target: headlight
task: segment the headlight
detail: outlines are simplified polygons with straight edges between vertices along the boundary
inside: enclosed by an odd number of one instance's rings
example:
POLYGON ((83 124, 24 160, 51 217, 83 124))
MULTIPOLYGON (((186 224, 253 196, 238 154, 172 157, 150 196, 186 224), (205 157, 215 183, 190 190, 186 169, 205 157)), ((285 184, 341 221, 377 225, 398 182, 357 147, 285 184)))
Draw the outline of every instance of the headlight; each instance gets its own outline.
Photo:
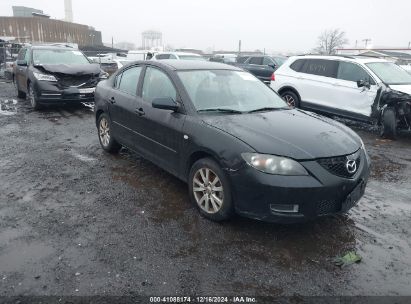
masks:
POLYGON ((100 75, 100 79, 107 79, 109 76, 110 75, 106 72, 102 72, 100 75))
POLYGON ((33 72, 34 77, 38 80, 41 81, 46 81, 57 82, 57 78, 56 80, 55 76, 51 75, 41 74, 42 73, 33 72))
POLYGON ((247 164, 256 169, 265 173, 276 175, 303 176, 309 175, 304 167, 299 163, 293 160, 288 158, 262 154, 252 153, 243 153, 242 155, 243 159, 247 162, 247 164))

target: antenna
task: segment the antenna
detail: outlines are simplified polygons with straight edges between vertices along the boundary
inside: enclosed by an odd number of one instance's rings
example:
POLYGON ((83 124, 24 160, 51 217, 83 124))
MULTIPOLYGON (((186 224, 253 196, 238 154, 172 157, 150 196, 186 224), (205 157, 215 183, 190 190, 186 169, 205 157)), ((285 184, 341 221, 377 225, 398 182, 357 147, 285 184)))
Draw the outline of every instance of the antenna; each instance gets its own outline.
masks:
POLYGON ((72 4, 72 0, 64 0, 65 12, 65 18, 64 20, 68 22, 73 22, 73 13, 72 4))

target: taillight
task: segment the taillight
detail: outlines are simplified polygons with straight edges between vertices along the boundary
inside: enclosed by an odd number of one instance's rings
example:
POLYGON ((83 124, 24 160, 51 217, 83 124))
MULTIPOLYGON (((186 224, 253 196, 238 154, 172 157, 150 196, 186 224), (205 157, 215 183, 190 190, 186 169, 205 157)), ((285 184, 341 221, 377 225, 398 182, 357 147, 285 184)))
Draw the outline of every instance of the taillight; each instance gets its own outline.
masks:
POLYGON ((271 81, 275 81, 275 73, 273 73, 271 77, 271 81))

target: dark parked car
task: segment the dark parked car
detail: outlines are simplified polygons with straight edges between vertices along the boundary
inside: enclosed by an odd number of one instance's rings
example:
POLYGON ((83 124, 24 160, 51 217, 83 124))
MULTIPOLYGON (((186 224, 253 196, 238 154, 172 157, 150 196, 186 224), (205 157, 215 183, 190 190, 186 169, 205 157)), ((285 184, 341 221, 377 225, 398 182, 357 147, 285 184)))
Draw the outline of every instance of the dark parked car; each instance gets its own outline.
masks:
POLYGON ((41 46, 28 46, 21 49, 18 56, 16 64, 14 68, 13 79, 18 97, 23 98, 27 96, 33 108, 38 109, 44 104, 55 104, 79 102, 90 102, 94 101, 94 96, 95 88, 100 79, 107 78, 108 74, 101 70, 98 64, 92 64, 83 53, 78 50, 71 47, 45 45, 41 46))
POLYGON ((261 56, 241 56, 237 58, 237 63, 232 64, 234 65, 248 71, 262 81, 269 84, 273 78, 274 73, 278 67, 279 67, 284 63, 286 58, 277 56, 278 57, 269 56, 265 56, 259 55, 261 56))
POLYGON ((128 147, 187 183, 191 200, 203 216, 216 221, 225 220, 236 212, 247 217, 269 221, 286 222, 304 221, 325 215, 346 212, 357 203, 363 194, 368 179, 370 161, 361 139, 350 129, 339 123, 315 114, 291 108, 271 89, 249 73, 235 67, 211 62, 165 60, 153 62, 140 61, 121 69, 106 81, 100 82, 96 90, 95 112, 99 138, 102 148, 108 152, 117 153, 123 145, 128 147))

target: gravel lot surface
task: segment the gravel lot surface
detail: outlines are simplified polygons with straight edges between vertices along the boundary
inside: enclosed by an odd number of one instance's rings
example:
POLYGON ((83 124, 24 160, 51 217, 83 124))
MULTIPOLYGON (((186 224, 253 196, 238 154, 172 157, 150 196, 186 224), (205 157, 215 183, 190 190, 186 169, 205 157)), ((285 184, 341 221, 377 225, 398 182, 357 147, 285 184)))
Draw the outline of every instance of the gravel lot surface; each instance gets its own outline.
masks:
POLYGON ((92 110, 86 106, 48 108, 39 112, 32 111, 25 100, 16 100, 12 84, 0 82, 0 296, 33 295, 268 295, 276 296, 315 295, 411 295, 411 136, 403 133, 397 141, 381 140, 375 130, 364 125, 349 123, 363 139, 373 161, 371 178, 364 198, 348 215, 321 219, 312 223, 286 226, 263 223, 238 217, 228 223, 216 224, 201 218, 189 201, 185 184, 132 152, 123 149, 119 155, 113 156, 103 152, 99 145, 92 110), (333 264, 332 259, 351 250, 357 251, 363 258, 362 262, 341 269, 333 264))

